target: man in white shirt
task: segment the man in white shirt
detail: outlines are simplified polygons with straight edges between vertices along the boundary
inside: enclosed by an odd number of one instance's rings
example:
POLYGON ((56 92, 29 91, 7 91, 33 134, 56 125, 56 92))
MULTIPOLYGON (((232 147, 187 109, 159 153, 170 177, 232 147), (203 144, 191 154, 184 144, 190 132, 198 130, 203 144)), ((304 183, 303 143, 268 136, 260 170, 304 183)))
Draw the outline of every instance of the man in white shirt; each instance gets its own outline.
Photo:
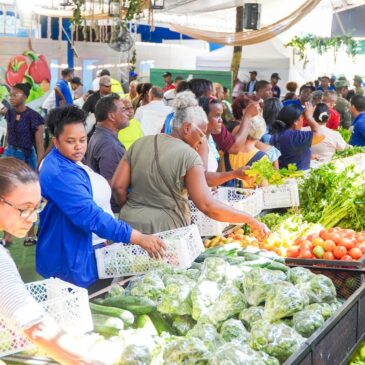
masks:
POLYGON ((154 135, 160 133, 163 127, 166 118, 173 110, 170 106, 166 106, 163 101, 163 97, 164 93, 162 88, 158 87, 152 87, 149 93, 149 98, 150 102, 146 105, 139 107, 136 111, 135 118, 140 122, 144 135, 154 135))
POLYGON ((177 76, 175 79, 175 84, 174 82, 175 88, 173 89, 171 89, 165 92, 163 97, 165 104, 171 107, 173 106, 173 103, 176 96, 176 89, 179 83, 185 79, 181 76, 177 76))

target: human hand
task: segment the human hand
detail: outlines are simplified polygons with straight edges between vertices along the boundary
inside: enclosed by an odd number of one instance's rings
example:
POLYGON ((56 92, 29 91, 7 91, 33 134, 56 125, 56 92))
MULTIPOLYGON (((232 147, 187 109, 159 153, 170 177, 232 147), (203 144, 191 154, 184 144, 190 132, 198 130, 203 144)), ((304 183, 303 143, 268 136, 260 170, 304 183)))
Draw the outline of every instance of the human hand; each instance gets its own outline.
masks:
POLYGON ((262 110, 261 106, 262 100, 257 100, 259 101, 250 101, 250 102, 243 112, 243 117, 246 118, 252 118, 260 114, 262 110))
POLYGON ((147 251, 150 256, 151 257, 157 259, 161 258, 165 256, 165 252, 166 246, 162 240, 158 237, 153 235, 146 235, 142 234, 141 241, 137 244, 146 251, 147 251))
POLYGON ((305 102, 305 104, 304 115, 307 120, 313 118, 313 113, 315 108, 314 108, 313 104, 309 102, 305 102))
POLYGON ((251 177, 247 176, 245 172, 250 168, 247 166, 243 166, 233 171, 234 174, 234 178, 242 180, 247 180, 247 181, 251 179, 251 177))
POLYGON ((254 219, 249 225, 251 228, 253 232, 253 235, 260 240, 264 240, 265 239, 269 236, 271 232, 267 226, 265 224, 258 221, 254 219))

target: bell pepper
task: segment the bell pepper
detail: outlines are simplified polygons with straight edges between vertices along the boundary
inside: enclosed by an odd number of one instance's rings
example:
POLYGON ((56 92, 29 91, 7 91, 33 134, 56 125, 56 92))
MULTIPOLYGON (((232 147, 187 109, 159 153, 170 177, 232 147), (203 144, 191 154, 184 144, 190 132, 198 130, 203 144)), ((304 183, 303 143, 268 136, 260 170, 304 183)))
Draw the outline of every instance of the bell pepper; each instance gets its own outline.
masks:
POLYGON ((28 103, 41 97, 44 95, 44 92, 39 85, 36 84, 33 79, 30 75, 27 74, 23 76, 31 86, 30 94, 29 95, 26 101, 26 103, 28 103))
POLYGON ((24 51, 23 55, 28 56, 32 61, 30 65, 29 64, 28 74, 32 77, 34 81, 38 84, 45 80, 49 82, 50 82, 51 78, 51 73, 46 59, 44 55, 38 55, 34 52, 30 50, 25 52, 24 51))
POLYGON ((11 57, 6 74, 6 81, 8 85, 13 86, 18 83, 21 83, 27 70, 28 66, 27 61, 25 57, 21 55, 17 55, 19 56, 15 56, 11 57))

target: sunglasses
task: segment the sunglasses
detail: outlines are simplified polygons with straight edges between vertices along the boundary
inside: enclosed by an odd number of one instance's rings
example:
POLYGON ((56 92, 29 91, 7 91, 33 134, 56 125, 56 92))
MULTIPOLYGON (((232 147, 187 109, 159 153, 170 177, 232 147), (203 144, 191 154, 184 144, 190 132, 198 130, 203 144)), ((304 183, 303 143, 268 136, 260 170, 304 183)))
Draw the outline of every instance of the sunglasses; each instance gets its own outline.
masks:
POLYGON ((47 200, 43 199, 41 201, 38 205, 38 206, 34 208, 20 209, 16 207, 16 206, 2 198, 0 198, 0 201, 6 204, 11 207, 20 212, 20 217, 26 219, 33 215, 34 213, 38 214, 43 211, 47 203, 47 200))

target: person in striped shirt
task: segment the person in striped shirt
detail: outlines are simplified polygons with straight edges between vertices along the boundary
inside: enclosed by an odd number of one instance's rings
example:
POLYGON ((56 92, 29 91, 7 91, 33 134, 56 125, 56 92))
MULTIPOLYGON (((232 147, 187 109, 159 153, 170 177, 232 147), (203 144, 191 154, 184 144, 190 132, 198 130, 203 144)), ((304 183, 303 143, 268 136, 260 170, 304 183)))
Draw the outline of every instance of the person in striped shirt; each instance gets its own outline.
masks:
MULTIPOLYGON (((101 365, 105 363, 90 358, 80 350, 77 340, 63 331, 57 323, 46 314, 44 310, 28 292, 10 255, 4 247, 0 245, 0 316, 11 321, 21 328, 26 336, 43 351, 60 363, 66 365, 101 365)), ((12 157, 0 158, 0 231, 5 231, 16 237, 24 237, 37 219, 37 215, 44 207, 46 202, 42 200, 37 174, 23 162, 12 157)))

